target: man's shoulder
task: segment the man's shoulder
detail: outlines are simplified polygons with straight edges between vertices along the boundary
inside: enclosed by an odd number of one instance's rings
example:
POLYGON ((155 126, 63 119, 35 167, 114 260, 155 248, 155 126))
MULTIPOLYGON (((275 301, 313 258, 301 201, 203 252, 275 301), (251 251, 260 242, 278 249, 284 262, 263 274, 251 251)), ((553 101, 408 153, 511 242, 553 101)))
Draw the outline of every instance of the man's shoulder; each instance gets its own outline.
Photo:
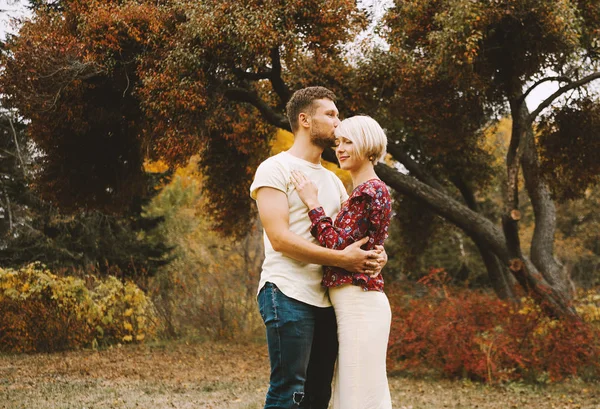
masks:
POLYGON ((255 173, 254 179, 250 187, 251 198, 256 199, 258 189, 265 187, 270 187, 281 191, 287 193, 289 179, 288 168, 281 160, 282 154, 277 154, 266 159, 259 165, 255 173))
POLYGON ((288 156, 285 152, 281 152, 267 158, 260 163, 258 167, 265 166, 283 166, 290 160, 286 157, 288 156))
POLYGON ((267 158, 260 163, 258 167, 259 169, 261 168, 284 167, 285 169, 286 158, 284 152, 279 153, 271 156, 267 158))

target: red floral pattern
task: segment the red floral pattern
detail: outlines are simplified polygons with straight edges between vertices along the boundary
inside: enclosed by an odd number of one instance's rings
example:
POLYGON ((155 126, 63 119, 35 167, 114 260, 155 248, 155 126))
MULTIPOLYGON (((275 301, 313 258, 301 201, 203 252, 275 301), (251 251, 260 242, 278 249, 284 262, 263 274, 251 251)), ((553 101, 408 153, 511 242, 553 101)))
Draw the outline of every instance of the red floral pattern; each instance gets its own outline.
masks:
MULTIPOLYGON (((370 240, 361 247, 366 250, 373 249, 375 245, 382 245, 387 236, 392 213, 391 198, 386 186, 380 179, 372 179, 355 188, 349 198, 342 206, 336 218, 335 223, 324 212, 322 207, 314 208, 308 213, 312 223, 311 228, 311 234, 325 247, 335 249, 342 249, 368 235, 370 240)), ((322 285, 326 287, 332 287, 344 284, 351 284, 360 286, 366 291, 383 291, 384 281, 381 274, 373 278, 368 275, 360 273, 352 273, 337 267, 325 266, 322 285)))

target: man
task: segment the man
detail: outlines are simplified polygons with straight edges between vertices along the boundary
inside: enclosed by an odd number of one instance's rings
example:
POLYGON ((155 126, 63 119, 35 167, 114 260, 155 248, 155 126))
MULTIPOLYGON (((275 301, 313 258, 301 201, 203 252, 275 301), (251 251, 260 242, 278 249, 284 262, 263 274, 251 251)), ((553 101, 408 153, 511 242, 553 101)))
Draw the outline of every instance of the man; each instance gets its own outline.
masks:
POLYGON ((294 135, 294 145, 288 150, 265 160, 258 168, 250 192, 256 201, 265 233, 265 257, 259 285, 258 301, 260 311, 266 327, 271 369, 270 387, 267 393, 265 408, 293 408, 326 409, 331 395, 331 383, 337 351, 337 338, 335 316, 325 289, 321 285, 322 265, 336 266, 354 272, 378 273, 386 260, 385 253, 380 254, 381 249, 368 252, 359 249, 368 239, 367 237, 340 251, 320 247, 310 234, 310 222, 308 210, 295 191, 290 179, 292 170, 300 170, 319 187, 319 200, 327 214, 336 214, 348 196, 339 178, 319 164, 323 149, 334 145, 335 140, 334 131, 340 122, 333 92, 323 87, 308 87, 294 93, 287 105, 287 113, 294 135))

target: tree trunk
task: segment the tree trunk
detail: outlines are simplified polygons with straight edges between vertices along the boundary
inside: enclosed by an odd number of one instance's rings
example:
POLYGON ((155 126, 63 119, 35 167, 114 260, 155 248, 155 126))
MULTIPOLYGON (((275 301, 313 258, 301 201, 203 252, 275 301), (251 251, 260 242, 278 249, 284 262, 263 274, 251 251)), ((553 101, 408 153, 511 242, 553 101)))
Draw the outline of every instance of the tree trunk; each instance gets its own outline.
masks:
MULTIPOLYGON (((516 282, 509 269, 503 265, 495 255, 485 244, 478 241, 474 241, 485 265, 492 287, 499 298, 504 300, 517 301, 513 290, 513 286, 516 282)), ((459 190, 464 199, 467 206, 472 210, 479 213, 479 208, 475 196, 471 187, 459 177, 452 178, 452 181, 459 190)))
MULTIPOLYGON (((554 256, 554 239, 556 227, 556 211, 549 188, 540 171, 539 159, 531 124, 527 125, 527 141, 522 160, 522 166, 525 185, 532 204, 535 220, 535 226, 531 244, 530 257, 532 263, 543 276, 545 280, 568 299, 572 298, 571 288, 572 287, 565 268, 554 256)), ((519 122, 525 120, 529 114, 526 107, 522 110, 523 117, 519 118, 519 122)))
POLYGON ((493 252, 488 249, 482 244, 477 241, 474 241, 484 262, 492 287, 499 299, 510 301, 516 301, 516 297, 513 290, 513 283, 515 280, 510 272, 505 265, 503 265, 493 252))

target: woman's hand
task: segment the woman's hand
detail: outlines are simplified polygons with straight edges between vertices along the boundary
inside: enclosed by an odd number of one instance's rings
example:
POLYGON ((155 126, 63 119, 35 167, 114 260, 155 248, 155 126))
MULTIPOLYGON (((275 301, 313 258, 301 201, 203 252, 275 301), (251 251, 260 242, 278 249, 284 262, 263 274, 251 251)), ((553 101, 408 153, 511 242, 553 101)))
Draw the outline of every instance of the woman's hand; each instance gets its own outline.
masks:
POLYGON ((318 199, 318 188, 312 181, 307 178, 305 174, 294 169, 291 173, 292 174, 291 179, 300 198, 307 206, 310 210, 320 206, 318 199))
POLYGON ((381 272, 383 268, 387 263, 388 259, 387 253, 384 247, 380 245, 375 245, 373 251, 377 252, 377 256, 374 261, 367 265, 368 270, 365 271, 366 274, 370 275, 371 278, 378 276, 381 272))

